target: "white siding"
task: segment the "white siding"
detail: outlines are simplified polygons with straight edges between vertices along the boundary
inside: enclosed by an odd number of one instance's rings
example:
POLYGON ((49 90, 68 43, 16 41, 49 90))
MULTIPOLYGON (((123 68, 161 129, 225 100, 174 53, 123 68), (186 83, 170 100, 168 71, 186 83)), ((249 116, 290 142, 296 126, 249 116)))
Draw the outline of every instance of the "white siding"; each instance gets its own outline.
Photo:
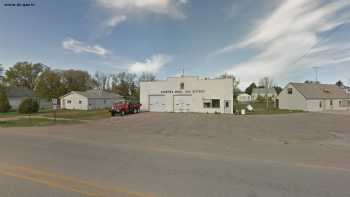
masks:
POLYGON ((279 103, 279 108, 282 109, 297 110, 301 110, 308 111, 305 97, 295 88, 290 84, 288 84, 279 95, 278 97, 279 103), (292 88, 292 94, 288 94, 288 89, 291 88, 292 88))
POLYGON ((336 110, 347 110, 348 108, 346 102, 347 104, 347 100, 343 99, 319 99, 317 100, 309 100, 307 101, 307 105, 308 111, 319 111, 336 110), (332 100, 333 104, 331 106, 331 102, 332 100), (322 103, 321 107, 320 104, 320 103, 322 103), (342 101, 341 102, 341 103, 338 102, 342 101))
POLYGON ((64 109, 71 109, 84 110, 88 110, 88 99, 80 94, 72 93, 61 98, 61 108, 64 109), (82 102, 79 102, 80 101, 82 102))
POLYGON ((233 114, 232 102, 233 98, 233 85, 231 79, 221 79, 209 80, 199 79, 195 77, 175 77, 171 78, 168 78, 168 80, 149 82, 141 82, 140 97, 140 101, 142 105, 142 110, 149 111, 149 95, 165 95, 165 111, 170 112, 174 112, 174 96, 179 95, 189 95, 191 102, 191 111, 193 112, 212 113, 216 112, 225 113, 225 108, 224 101, 226 100, 230 101, 231 105, 228 111, 233 114), (220 99, 220 108, 204 108, 203 103, 204 99, 220 99), (180 88, 180 83, 184 83, 184 88, 182 91, 180 88), (167 93, 163 91, 172 91, 171 93, 167 93))

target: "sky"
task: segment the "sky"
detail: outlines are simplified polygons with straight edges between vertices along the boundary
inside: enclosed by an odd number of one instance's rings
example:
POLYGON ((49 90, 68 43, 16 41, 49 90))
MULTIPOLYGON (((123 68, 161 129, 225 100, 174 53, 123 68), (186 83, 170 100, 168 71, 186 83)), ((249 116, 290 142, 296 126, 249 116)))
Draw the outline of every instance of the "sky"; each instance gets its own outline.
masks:
POLYGON ((20 61, 40 62, 55 69, 81 69, 92 73, 99 71, 107 74, 126 71, 138 74, 145 72, 153 72, 160 79, 181 74, 184 68, 185 75, 190 75, 215 77, 224 73, 234 74, 240 81, 240 88, 244 88, 252 82, 257 82, 263 77, 271 77, 277 85, 283 86, 290 82, 302 82, 306 80, 315 80, 315 71, 314 67, 318 67, 319 79, 322 83, 334 83, 339 80, 350 84, 350 0, 344 0, 187 0, 30 0, 0 0, 0 64, 7 68, 20 61), (34 3, 34 6, 4 6, 8 3, 24 3, 34 3))

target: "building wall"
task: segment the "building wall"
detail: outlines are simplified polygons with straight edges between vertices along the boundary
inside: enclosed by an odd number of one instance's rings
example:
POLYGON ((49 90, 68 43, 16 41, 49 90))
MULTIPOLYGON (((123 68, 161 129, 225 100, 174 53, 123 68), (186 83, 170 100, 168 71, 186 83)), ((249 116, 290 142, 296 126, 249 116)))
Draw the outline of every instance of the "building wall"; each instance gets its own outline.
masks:
POLYGON ((165 107, 167 112, 174 112, 174 96, 179 95, 187 95, 191 96, 192 103, 191 110, 193 112, 212 113, 216 112, 223 113, 225 112, 225 105, 224 101, 226 100, 230 101, 230 106, 229 113, 233 113, 232 103, 233 97, 233 86, 232 79, 221 79, 209 80, 199 79, 196 77, 171 77, 166 80, 157 81, 149 82, 141 82, 140 95, 140 101, 142 105, 141 109, 145 111, 149 111, 149 97, 152 95, 161 95, 165 96, 165 107), (220 108, 204 108, 203 99, 220 99, 220 108), (184 88, 182 91, 180 88, 180 83, 184 83, 184 88))
POLYGON ((13 110, 17 110, 23 98, 21 97, 12 97, 14 98, 9 98, 9 102, 11 106, 12 111, 13 110))
MULTIPOLYGON (((23 99, 27 98, 25 97, 11 97, 13 98, 9 98, 9 102, 11 106, 12 111, 13 110, 17 110, 19 107, 19 106, 23 99)), ((40 108, 49 108, 51 107, 51 103, 43 99, 38 99, 39 104, 40 108)))
POLYGON ((349 109, 347 104, 348 100, 344 99, 316 99, 312 100, 308 100, 307 103, 307 110, 310 111, 319 111, 336 110, 345 110, 349 109), (331 106, 331 102, 332 100, 333 104, 331 106))
POLYGON ((238 96, 237 97, 237 101, 242 102, 251 102, 252 101, 252 97, 250 95, 246 94, 242 94, 238 96))
POLYGON ((88 99, 88 108, 89 110, 100 109, 111 108, 112 104, 116 102, 116 100, 114 99, 88 99))
POLYGON ((88 110, 88 99, 85 97, 81 95, 74 93, 70 94, 66 95, 68 96, 63 97, 60 99, 61 103, 61 108, 64 109, 71 109, 84 110, 88 110), (81 102, 81 103, 79 102, 80 100, 81 102))
MULTIPOLYGON (((264 97, 266 96, 266 94, 254 94, 253 92, 252 96, 252 100, 254 100, 254 101, 258 99, 259 96, 264 97)), ((267 95, 270 99, 271 98, 274 100, 277 96, 277 95, 272 93, 268 93, 267 95)))
POLYGON ((307 111, 307 106, 305 97, 295 88, 290 84, 288 84, 279 95, 277 98, 278 98, 279 102, 279 107, 280 109, 299 110, 307 111), (291 88, 292 88, 292 94, 288 94, 288 89, 291 88))

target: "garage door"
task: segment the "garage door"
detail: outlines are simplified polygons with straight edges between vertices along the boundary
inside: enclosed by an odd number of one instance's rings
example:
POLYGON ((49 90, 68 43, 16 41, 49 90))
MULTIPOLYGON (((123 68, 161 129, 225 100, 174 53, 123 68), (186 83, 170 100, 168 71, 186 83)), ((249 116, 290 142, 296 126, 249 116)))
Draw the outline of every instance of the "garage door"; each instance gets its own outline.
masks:
POLYGON ((164 112, 166 111, 165 96, 158 95, 156 96, 150 96, 149 109, 152 112, 164 112))
POLYGON ((179 96, 174 96, 174 112, 191 112, 192 104, 192 96, 178 95, 179 96))

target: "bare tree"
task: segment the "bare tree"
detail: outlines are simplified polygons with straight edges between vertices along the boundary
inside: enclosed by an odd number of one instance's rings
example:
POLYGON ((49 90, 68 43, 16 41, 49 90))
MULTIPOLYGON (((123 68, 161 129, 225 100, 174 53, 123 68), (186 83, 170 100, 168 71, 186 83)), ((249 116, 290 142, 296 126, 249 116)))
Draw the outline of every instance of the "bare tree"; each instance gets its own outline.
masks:
POLYGON ((145 72, 141 73, 141 74, 138 79, 140 81, 138 82, 145 81, 154 81, 156 80, 156 76, 152 73, 148 72, 145 72))
POLYGON ((263 87, 265 91, 266 106, 266 110, 269 110, 269 99, 268 92, 269 94, 269 89, 273 88, 274 84, 273 79, 272 79, 268 77, 263 77, 265 78, 260 79, 259 84, 259 86, 263 87))
POLYGON ((108 85, 109 80, 109 76, 104 73, 97 71, 94 75, 94 80, 96 84, 97 87, 102 90, 106 90, 109 89, 109 83, 108 85))

